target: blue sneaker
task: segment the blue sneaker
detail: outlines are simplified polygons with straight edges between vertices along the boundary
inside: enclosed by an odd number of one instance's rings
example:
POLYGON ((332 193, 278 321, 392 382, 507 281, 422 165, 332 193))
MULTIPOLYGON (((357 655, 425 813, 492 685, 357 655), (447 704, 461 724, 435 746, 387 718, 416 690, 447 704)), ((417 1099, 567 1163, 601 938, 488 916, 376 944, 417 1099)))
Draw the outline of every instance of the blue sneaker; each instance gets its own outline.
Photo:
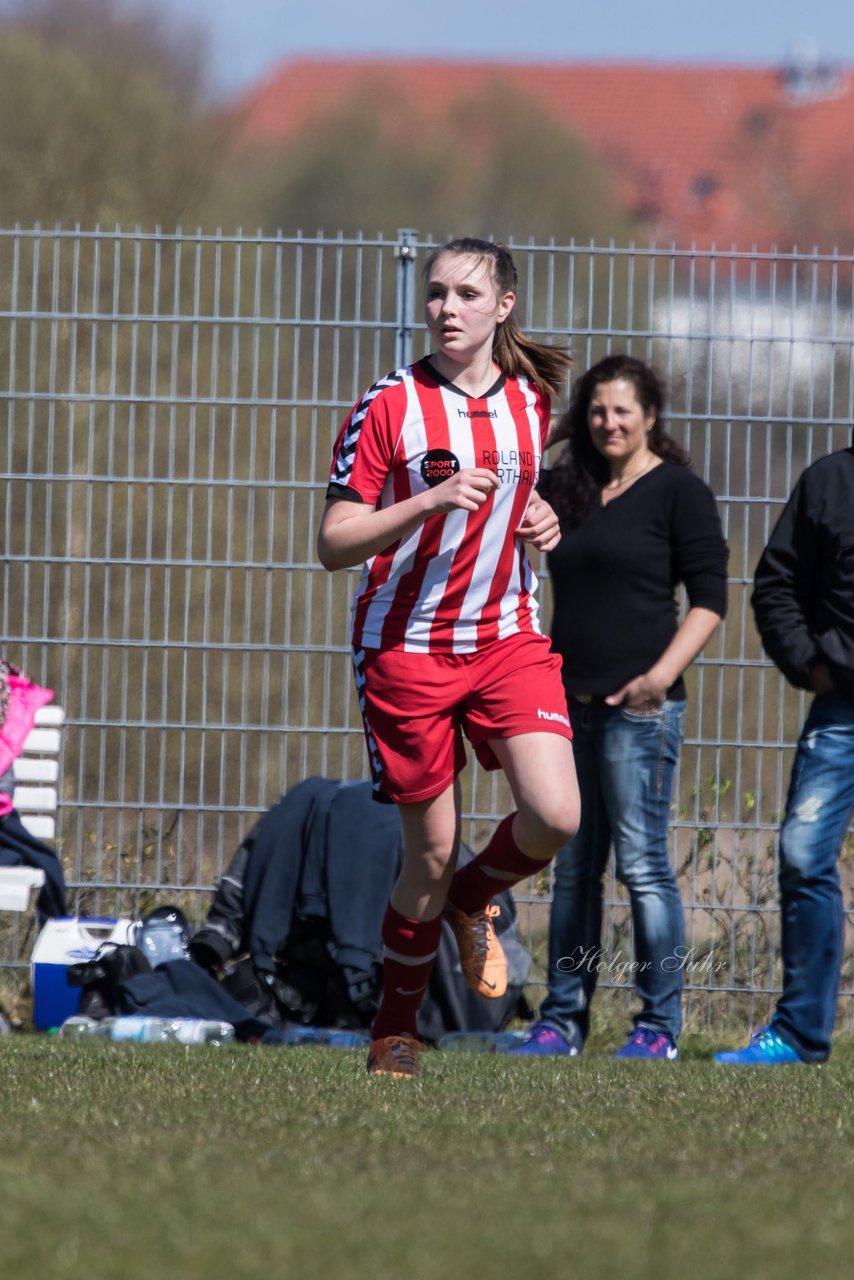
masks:
POLYGON ((644 1024, 638 1024, 624 1046, 611 1056, 618 1059, 638 1059, 677 1060, 679 1056, 676 1044, 668 1035, 644 1024))
POLYGON ((803 1063, 804 1061, 791 1046, 780 1037, 769 1025, 762 1028, 753 1035, 748 1045, 739 1050, 723 1051, 714 1055, 714 1061, 727 1065, 745 1065, 768 1066, 803 1063))
POLYGON ((516 1056, 578 1056, 582 1047, 581 1032, 574 1026, 568 1037, 549 1024, 538 1022, 532 1026, 522 1042, 509 1048, 504 1052, 516 1056))

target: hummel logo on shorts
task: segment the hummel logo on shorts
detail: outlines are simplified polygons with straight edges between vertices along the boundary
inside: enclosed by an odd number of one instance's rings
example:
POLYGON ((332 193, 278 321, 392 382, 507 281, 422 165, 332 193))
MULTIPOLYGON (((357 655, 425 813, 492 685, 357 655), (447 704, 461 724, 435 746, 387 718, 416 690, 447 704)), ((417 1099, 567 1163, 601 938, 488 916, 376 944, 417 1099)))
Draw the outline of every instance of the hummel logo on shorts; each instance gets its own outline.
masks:
POLYGON ((570 728, 570 721, 567 717, 557 712, 548 712, 538 707, 537 714, 537 718, 548 721, 556 722, 560 722, 568 728, 570 728))

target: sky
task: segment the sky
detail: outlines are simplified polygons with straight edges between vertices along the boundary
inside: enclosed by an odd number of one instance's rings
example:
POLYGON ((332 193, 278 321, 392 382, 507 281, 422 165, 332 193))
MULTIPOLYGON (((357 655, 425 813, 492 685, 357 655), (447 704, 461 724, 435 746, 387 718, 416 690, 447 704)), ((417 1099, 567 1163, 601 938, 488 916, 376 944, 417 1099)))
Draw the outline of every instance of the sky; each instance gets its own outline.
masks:
POLYGON ((854 0, 597 0, 427 0, 421 4, 390 0, 160 0, 173 21, 192 20, 208 30, 214 86, 220 95, 236 95, 271 72, 282 61, 305 56, 449 57, 464 60, 570 61, 574 60, 696 62, 720 64, 781 65, 796 48, 814 51, 822 60, 854 65, 854 0))

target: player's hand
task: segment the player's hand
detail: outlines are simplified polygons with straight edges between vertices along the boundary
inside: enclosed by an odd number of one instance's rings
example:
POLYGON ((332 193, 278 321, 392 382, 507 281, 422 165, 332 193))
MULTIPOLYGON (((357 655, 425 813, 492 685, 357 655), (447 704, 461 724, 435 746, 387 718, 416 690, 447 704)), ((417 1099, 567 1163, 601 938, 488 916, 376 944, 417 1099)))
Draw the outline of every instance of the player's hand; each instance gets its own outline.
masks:
POLYGON ((467 468, 460 471, 434 488, 428 491, 430 508, 433 513, 450 512, 458 509, 476 511, 485 503, 488 497, 500 484, 496 474, 485 468, 467 468))
POLYGON ((547 552, 553 549, 560 540, 561 532, 557 516, 550 505, 534 490, 532 494, 524 517, 516 532, 523 542, 532 544, 538 551, 547 552))

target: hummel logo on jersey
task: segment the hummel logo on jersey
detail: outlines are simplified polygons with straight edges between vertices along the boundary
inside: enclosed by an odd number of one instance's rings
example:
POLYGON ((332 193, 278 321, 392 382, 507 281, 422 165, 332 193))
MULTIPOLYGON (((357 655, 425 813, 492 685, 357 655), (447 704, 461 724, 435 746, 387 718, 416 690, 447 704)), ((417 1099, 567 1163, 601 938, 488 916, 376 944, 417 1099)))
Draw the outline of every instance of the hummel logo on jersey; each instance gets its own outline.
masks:
POLYGON ((548 712, 538 708, 537 713, 537 718, 548 721, 559 722, 569 728, 571 727, 568 717, 556 712, 548 712))
POLYGON ((458 417, 469 419, 478 418, 490 418, 495 419, 499 416, 497 410, 480 410, 476 409, 470 411, 462 409, 457 409, 458 417))
POLYGON ((450 451, 442 449, 427 450, 421 461, 421 476, 428 487, 434 487, 456 474, 460 469, 459 459, 450 451))

